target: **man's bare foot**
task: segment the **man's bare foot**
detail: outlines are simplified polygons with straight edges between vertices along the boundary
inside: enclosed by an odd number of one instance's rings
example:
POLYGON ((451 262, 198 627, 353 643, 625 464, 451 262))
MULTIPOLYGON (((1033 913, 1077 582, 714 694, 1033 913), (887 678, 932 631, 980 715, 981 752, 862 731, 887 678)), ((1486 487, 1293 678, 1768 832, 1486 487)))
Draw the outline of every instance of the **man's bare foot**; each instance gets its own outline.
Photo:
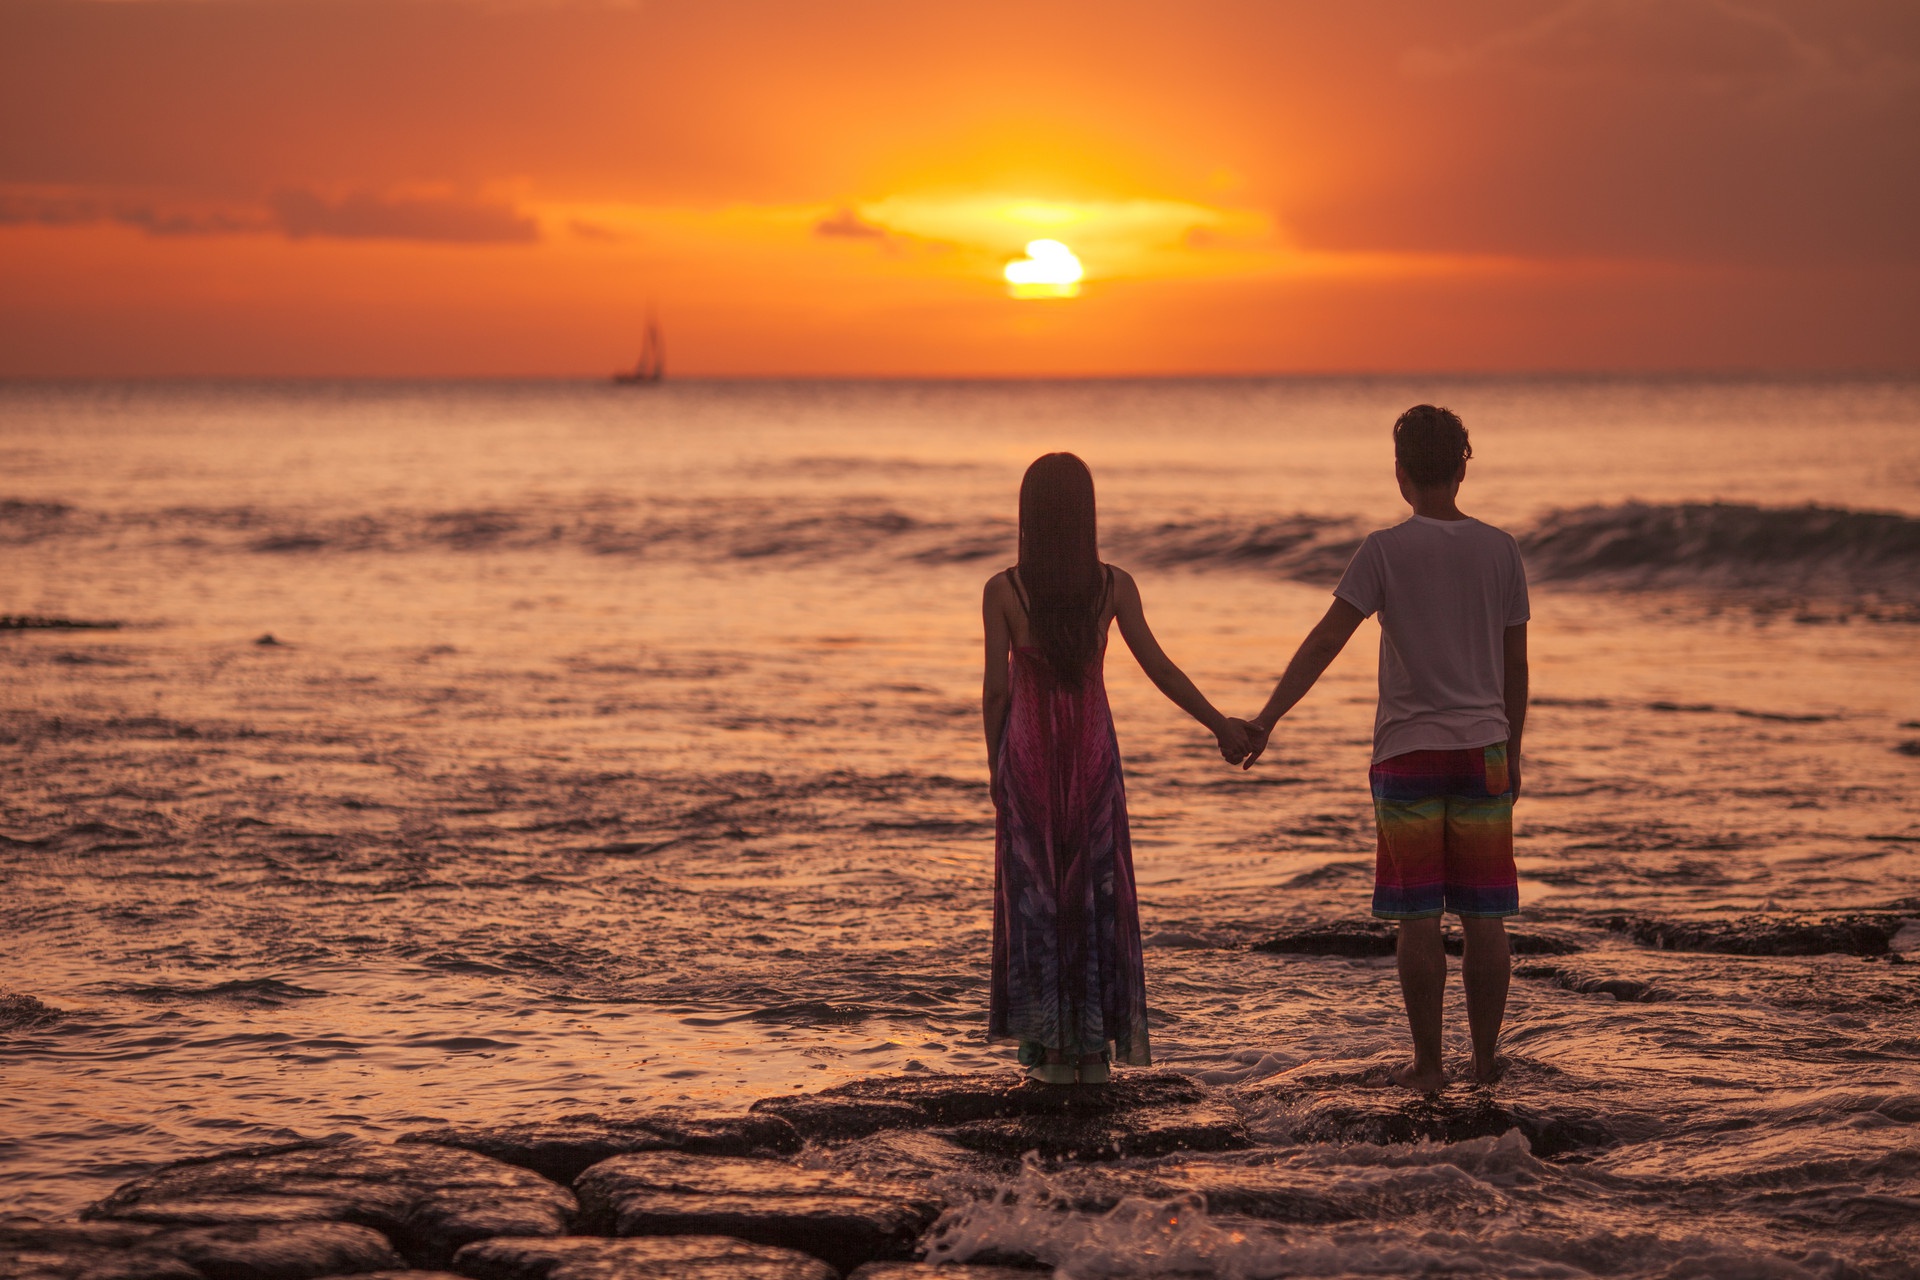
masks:
POLYGON ((1389 1078, 1398 1086, 1422 1093, 1431 1093, 1441 1091, 1447 1083, 1445 1070, 1439 1064, 1425 1064, 1416 1062, 1389 1071, 1389 1078))
POLYGON ((1509 1065, 1509 1059, 1496 1055, 1491 1061, 1483 1063, 1478 1057, 1473 1061, 1472 1076, 1475 1083, 1481 1085, 1491 1085, 1504 1076, 1509 1065))

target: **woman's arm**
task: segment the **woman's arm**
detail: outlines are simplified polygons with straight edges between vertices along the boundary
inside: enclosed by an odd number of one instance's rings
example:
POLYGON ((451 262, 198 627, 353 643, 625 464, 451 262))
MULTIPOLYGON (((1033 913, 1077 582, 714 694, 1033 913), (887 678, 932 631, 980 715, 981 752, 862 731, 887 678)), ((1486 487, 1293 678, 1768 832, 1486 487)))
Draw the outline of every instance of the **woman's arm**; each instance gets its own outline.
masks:
POLYGON ((985 643, 982 707, 991 792, 997 800, 999 792, 997 782, 998 748, 1006 723, 1010 695, 1008 665, 1011 642, 1011 632, 1007 612, 1010 590, 1003 572, 991 578, 984 589, 982 606, 985 643))
POLYGON ((1222 715, 1203 695, 1184 672, 1163 651, 1146 620, 1139 590, 1131 575, 1117 568, 1113 569, 1115 616, 1124 640, 1145 673, 1162 693, 1216 735, 1223 757, 1236 764, 1247 754, 1247 733, 1243 722, 1222 715))

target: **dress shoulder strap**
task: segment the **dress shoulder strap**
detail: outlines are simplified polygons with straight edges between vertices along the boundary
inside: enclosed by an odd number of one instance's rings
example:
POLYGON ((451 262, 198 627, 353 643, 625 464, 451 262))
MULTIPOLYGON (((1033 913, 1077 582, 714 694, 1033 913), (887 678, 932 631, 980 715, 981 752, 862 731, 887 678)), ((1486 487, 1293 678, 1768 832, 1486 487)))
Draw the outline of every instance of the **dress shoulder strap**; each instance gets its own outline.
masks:
POLYGON ((1015 592, 1017 600, 1024 614, 1030 617, 1031 612, 1025 589, 1018 576, 1017 566, 1004 571, 1015 592))
MULTIPOLYGON (((1112 600, 1115 580, 1113 566, 1109 564, 1103 564, 1104 583, 1097 614, 1103 617, 1112 600)), ((1031 617, 1031 609, 1025 589, 1019 578, 1017 566, 1005 571, 1008 580, 1013 587, 1018 601, 1024 613, 1031 617)))

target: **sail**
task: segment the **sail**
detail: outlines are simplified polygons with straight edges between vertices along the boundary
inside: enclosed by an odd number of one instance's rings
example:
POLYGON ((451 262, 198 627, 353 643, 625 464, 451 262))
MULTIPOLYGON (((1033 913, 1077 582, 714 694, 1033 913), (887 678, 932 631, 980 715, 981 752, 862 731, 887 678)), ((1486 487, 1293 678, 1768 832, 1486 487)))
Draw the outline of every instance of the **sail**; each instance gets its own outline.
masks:
POLYGON ((660 382, 664 376, 664 345, 656 318, 649 316, 640 353, 635 365, 631 370, 614 374, 614 382, 624 384, 650 384, 660 382))

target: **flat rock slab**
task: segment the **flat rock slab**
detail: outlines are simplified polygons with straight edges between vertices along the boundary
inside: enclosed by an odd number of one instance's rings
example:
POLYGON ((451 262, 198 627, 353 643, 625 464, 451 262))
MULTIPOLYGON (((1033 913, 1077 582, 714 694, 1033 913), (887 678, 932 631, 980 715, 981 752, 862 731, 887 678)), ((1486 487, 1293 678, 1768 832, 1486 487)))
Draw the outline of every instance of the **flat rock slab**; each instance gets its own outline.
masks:
POLYGON ((1015 1159, 1033 1150, 1048 1158, 1111 1159, 1124 1156, 1155 1156, 1181 1150, 1227 1150, 1248 1145, 1239 1114, 1191 1078, 1171 1072, 1121 1072, 1109 1084, 1096 1086, 1042 1085, 1012 1073, 921 1074, 856 1081, 814 1094, 768 1099, 754 1104, 753 1112, 783 1116, 810 1139, 840 1142, 903 1126, 929 1130, 969 1150, 1015 1159))
POLYGON ((132 1224, 74 1223, 0 1224, 0 1275, 14 1280, 207 1280, 202 1272, 153 1241, 160 1229, 132 1224))
MULTIPOLYGON (((1510 953, 1517 956, 1570 955, 1585 950, 1579 943, 1560 934, 1531 929, 1523 930, 1507 928, 1510 953)), ((1448 941, 1448 952, 1457 954, 1458 950, 1454 945, 1454 937, 1450 935, 1448 941)))
POLYGON ((625 1118, 576 1113, 548 1121, 491 1127, 447 1127, 414 1132, 399 1138, 399 1143, 421 1143, 469 1150, 525 1168, 567 1186, 588 1168, 615 1155, 664 1150, 733 1157, 790 1154, 799 1150, 803 1142, 793 1125, 778 1116, 767 1114, 711 1119, 682 1118, 658 1115, 625 1118))
POLYGON ((662 1236, 649 1238, 614 1240, 584 1237, 495 1239, 464 1246, 452 1264, 462 1275, 478 1280, 836 1280, 836 1271, 820 1259, 797 1251, 720 1236, 662 1236))
POLYGON ((161 1237, 162 1244, 211 1280, 312 1280, 317 1277, 398 1268, 403 1264, 383 1234, 366 1227, 342 1222, 311 1222, 286 1224, 249 1224, 180 1230, 161 1237))
POLYGON ((814 1167, 826 1167, 857 1180, 887 1184, 921 1183, 937 1179, 950 1181, 987 1179, 997 1183, 1005 1176, 1003 1160, 963 1148, 941 1133, 912 1130, 890 1130, 865 1138, 820 1149, 814 1167))
MULTIPOLYGON (((1381 920, 1360 920, 1329 923, 1278 933, 1251 945, 1250 950, 1267 953, 1335 956, 1355 958, 1389 956, 1396 954, 1397 927, 1381 920)), ((1567 955, 1583 950, 1576 941, 1558 934, 1539 930, 1507 928, 1509 948, 1513 955, 1567 955)), ((1464 945, 1458 932, 1447 932, 1444 941, 1449 954, 1460 955, 1464 945)))
POLYGON ((1649 979, 1626 978, 1595 971, 1581 966, 1557 964, 1527 964, 1514 967, 1513 975, 1518 978, 1549 981, 1565 990, 1581 994, 1612 996, 1616 1002, 1651 1003, 1669 1002, 1681 998, 1680 994, 1649 979))
POLYGON ((384 1236, 370 1229, 345 1223, 248 1224, 173 1230, 128 1224, 84 1223, 42 1227, 0 1227, 0 1275, 19 1280, 297 1280, 398 1268, 401 1263, 384 1236))
POLYGON ((564 1233, 578 1207, 571 1192, 527 1170, 469 1151, 425 1145, 392 1146, 357 1140, 332 1140, 250 1150, 180 1162, 128 1183, 84 1213, 87 1219, 129 1221, 176 1227, 309 1222, 346 1222, 380 1232, 414 1265, 442 1266, 462 1244, 499 1235, 548 1236, 564 1233))
POLYGON ((719 1235, 811 1254, 844 1272, 869 1260, 907 1258, 921 1233, 937 1218, 943 1206, 918 1187, 872 1182, 774 1161, 695 1157, 663 1152, 617 1156, 587 1170, 575 1183, 586 1228, 620 1236, 719 1235))
POLYGON ((1608 929, 1625 934, 1643 945, 1669 950, 1760 956, 1799 956, 1834 953, 1873 957, 1889 953, 1891 940, 1902 924, 1901 915, 1861 914, 1833 917, 1751 915, 1728 921, 1674 921, 1632 916, 1614 916, 1603 921, 1608 929))
POLYGON ((1066 1110, 971 1122, 942 1132, 955 1143, 974 1150, 1016 1158, 1032 1151, 1047 1159, 1108 1160, 1129 1157, 1156 1157, 1179 1151, 1214 1151, 1244 1148, 1250 1144, 1240 1114, 1231 1106, 1215 1100, 1114 1111, 1066 1110))
POLYGON ((860 1137, 888 1128, 932 1128, 1030 1116, 1112 1114, 1151 1108, 1199 1103, 1208 1097, 1205 1087, 1175 1072, 1121 1072, 1109 1084, 1098 1086, 1049 1086, 1010 1073, 926 1074, 860 1080, 811 1094, 763 1099, 752 1106, 751 1113, 782 1116, 808 1139, 834 1141, 860 1137))
POLYGON ((797 1095, 792 1097, 764 1099, 752 1105, 754 1111, 784 1120, 799 1133, 810 1139, 841 1141, 863 1138, 885 1130, 929 1127, 934 1121, 925 1109, 911 1102, 874 1098, 827 1097, 819 1095, 797 1095))
POLYGON ((1281 932, 1250 945, 1251 950, 1265 953, 1357 957, 1391 956, 1396 950, 1396 931, 1386 924, 1369 920, 1328 924, 1281 932))
POLYGON ((1285 1161, 1241 1165, 1206 1162, 1187 1165, 1158 1162, 1148 1170, 1136 1167, 1116 1169, 1112 1178, 1076 1180, 1061 1187, 1055 1205, 1090 1215, 1106 1214, 1125 1199, 1136 1198, 1163 1204, 1198 1196, 1215 1219, 1250 1218, 1269 1223, 1316 1224, 1381 1221, 1405 1214, 1476 1214, 1504 1208, 1501 1192, 1441 1157, 1431 1163, 1397 1168, 1385 1163, 1373 1166, 1368 1176, 1334 1175, 1323 1165, 1285 1161))
POLYGON ((938 1265, 921 1262, 877 1262, 864 1265, 849 1275, 845 1280, 1034 1280, 1038 1277, 1052 1274, 1051 1268, 1040 1271, 1010 1267, 977 1265, 938 1265))
POLYGON ((1300 1142, 1357 1142, 1385 1145, 1426 1141, 1448 1143, 1501 1135, 1516 1128, 1524 1134, 1534 1155, 1545 1159, 1612 1146, 1621 1139, 1596 1110, 1560 1104, 1548 1106, 1502 1098, 1486 1090, 1456 1089, 1443 1094, 1412 1095, 1402 1090, 1356 1088, 1328 1094, 1293 1097, 1293 1140, 1300 1142))

